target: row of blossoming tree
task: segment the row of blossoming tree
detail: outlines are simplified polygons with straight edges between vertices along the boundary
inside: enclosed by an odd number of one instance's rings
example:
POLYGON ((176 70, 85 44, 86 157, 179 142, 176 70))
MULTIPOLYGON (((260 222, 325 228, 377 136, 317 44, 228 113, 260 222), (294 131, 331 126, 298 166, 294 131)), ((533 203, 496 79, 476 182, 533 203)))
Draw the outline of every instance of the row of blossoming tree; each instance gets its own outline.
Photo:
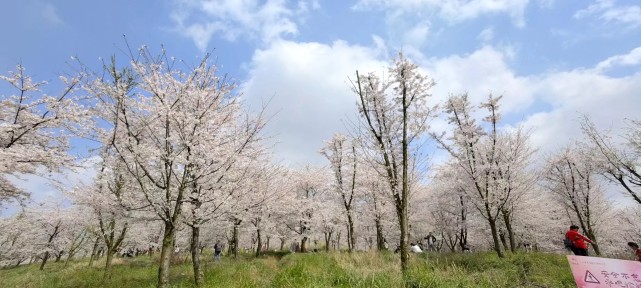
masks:
POLYGON ((172 257, 190 257, 196 286, 203 283, 202 253, 218 242, 225 244, 228 255, 235 257, 248 249, 257 256, 268 250, 383 250, 399 248, 402 270, 408 267, 409 242, 423 242, 430 251, 494 250, 499 257, 522 250, 562 251, 562 234, 569 223, 576 223, 597 244, 593 246, 596 255, 620 253, 625 241, 641 237, 641 227, 638 223, 641 184, 638 170, 641 153, 641 122, 630 120, 623 138, 612 138, 611 133, 598 130, 587 116, 579 120, 585 137, 554 153, 538 151, 530 142, 530 131, 501 123, 500 97, 490 96, 482 103, 472 103, 467 95, 452 95, 442 103, 432 103, 430 90, 436 83, 402 54, 393 60, 386 76, 357 72, 350 84, 357 103, 347 134, 336 134, 319 148, 328 164, 324 166, 286 167, 273 161, 263 130, 266 124, 265 106, 252 113, 243 103, 234 83, 212 65, 208 55, 194 66, 142 48, 128 56, 125 65, 112 58, 96 71, 77 61, 73 77, 61 77, 64 89, 54 97, 42 92, 47 83, 33 81, 21 66, 2 77, 12 94, 2 94, 1 110, 0 153, 0 206, 10 202, 23 203, 20 213, 0 219, 0 266, 10 266, 37 262, 43 270, 47 262, 87 258, 89 267, 104 262, 105 279, 109 279, 113 258, 145 254, 159 256, 158 286, 167 288, 172 257), (65 194, 66 199, 44 203, 30 203, 28 193, 15 183, 27 175, 64 179, 52 182, 65 194), (626 208, 614 206, 605 193, 606 189, 624 191, 636 204, 626 208), (90 180, 70 187, 63 176, 88 167, 97 174, 90 180), (73 157, 70 143, 79 138, 87 151, 85 159, 73 157), (439 163, 429 162, 433 153, 444 155, 439 163), (444 119, 440 131, 430 124, 444 119))

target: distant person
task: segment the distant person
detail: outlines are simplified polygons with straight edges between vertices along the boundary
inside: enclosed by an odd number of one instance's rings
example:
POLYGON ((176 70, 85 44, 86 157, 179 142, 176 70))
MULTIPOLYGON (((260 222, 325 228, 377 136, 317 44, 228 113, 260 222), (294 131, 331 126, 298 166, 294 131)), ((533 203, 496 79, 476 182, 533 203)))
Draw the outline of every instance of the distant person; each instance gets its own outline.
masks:
POLYGON ((416 244, 415 243, 411 243, 410 246, 410 252, 413 253, 422 253, 422 251, 420 247, 416 244))
POLYGON ((299 252, 300 252, 299 249, 299 245, 297 241, 298 240, 295 240, 291 243, 290 248, 290 252, 294 253, 299 252))
POLYGON ((638 244, 634 242, 628 242, 628 247, 629 247, 635 252, 638 261, 641 261, 641 249, 640 249, 638 244))
POLYGON ((588 247, 585 241, 590 242, 588 243, 594 244, 594 242, 588 238, 584 236, 578 232, 579 228, 577 225, 571 225, 570 230, 566 232, 565 236, 572 244, 570 248, 575 255, 580 256, 588 256, 588 247))
POLYGON ((220 261, 223 247, 222 246, 219 241, 216 241, 215 245, 214 246, 214 257, 215 261, 220 261))
POLYGON ((426 243, 426 246, 427 250, 432 251, 436 251, 437 249, 436 244, 437 240, 435 236, 434 237, 433 232, 429 232, 427 236, 424 239, 426 243))

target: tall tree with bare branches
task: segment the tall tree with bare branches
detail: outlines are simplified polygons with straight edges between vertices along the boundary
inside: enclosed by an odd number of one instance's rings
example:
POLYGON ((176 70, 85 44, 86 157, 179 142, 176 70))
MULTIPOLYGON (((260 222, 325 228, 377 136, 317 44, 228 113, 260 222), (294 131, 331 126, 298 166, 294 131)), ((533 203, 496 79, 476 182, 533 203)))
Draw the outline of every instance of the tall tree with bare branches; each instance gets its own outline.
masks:
POLYGON ((408 244, 408 210, 412 171, 411 149, 415 148, 428 126, 428 121, 431 117, 435 109, 429 106, 426 99, 430 96, 429 91, 436 83, 420 71, 418 66, 405 57, 401 53, 393 62, 389 70, 389 79, 384 79, 371 72, 362 76, 357 70, 356 79, 353 83, 353 90, 358 97, 358 106, 364 142, 368 149, 376 152, 373 160, 377 163, 376 168, 379 173, 385 177, 396 208, 400 233, 400 243, 402 270, 406 271, 409 263, 408 244))

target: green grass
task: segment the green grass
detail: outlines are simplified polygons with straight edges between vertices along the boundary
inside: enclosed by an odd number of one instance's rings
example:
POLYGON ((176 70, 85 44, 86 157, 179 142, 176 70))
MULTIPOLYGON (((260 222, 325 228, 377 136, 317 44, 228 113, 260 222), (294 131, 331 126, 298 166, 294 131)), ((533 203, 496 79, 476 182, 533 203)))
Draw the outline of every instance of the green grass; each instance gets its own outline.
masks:
MULTIPOLYGON (((404 276, 400 271, 399 255, 390 253, 361 252, 352 254, 344 253, 322 253, 292 254, 272 253, 259 258, 246 257, 236 260, 225 258, 216 264, 209 255, 203 257, 203 264, 205 287, 480 287, 575 287, 566 258, 562 255, 535 253, 509 255, 501 260, 492 253, 454 254, 432 254, 412 255, 410 268, 404 276)), ((38 287, 156 287, 157 259, 144 257, 115 259, 111 278, 103 281, 102 261, 97 262, 95 267, 89 268, 86 261, 72 262, 65 268, 63 263, 48 263, 44 271, 39 271, 36 264, 0 270, 0 286, 25 288, 38 287)), ((194 287, 189 256, 175 258, 171 271, 171 283, 173 287, 194 287)))

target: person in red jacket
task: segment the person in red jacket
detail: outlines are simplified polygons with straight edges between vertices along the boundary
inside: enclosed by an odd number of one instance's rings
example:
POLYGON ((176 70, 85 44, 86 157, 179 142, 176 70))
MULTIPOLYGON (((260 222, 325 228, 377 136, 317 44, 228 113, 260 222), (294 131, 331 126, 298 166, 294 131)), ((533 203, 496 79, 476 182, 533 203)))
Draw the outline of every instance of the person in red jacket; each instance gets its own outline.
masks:
POLYGON ((628 242, 628 246, 633 250, 634 250, 636 255, 638 259, 638 261, 641 261, 641 249, 639 247, 637 243, 633 242, 628 242))
POLYGON ((575 255, 582 256, 588 256, 588 247, 585 241, 590 242, 588 243, 594 244, 594 242, 588 238, 584 236, 578 232, 579 228, 577 225, 571 225, 570 230, 566 232, 565 236, 573 243, 572 250, 575 255))

